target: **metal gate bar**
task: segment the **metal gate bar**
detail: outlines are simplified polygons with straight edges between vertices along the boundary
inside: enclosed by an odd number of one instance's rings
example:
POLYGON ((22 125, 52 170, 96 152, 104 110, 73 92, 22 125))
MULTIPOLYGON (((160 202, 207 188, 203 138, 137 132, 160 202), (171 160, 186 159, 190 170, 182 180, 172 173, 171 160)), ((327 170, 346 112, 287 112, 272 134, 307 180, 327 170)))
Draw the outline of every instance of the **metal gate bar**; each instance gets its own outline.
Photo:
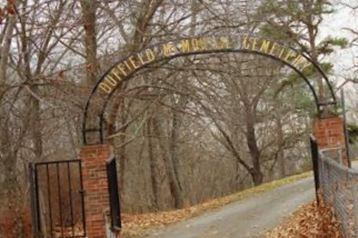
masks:
MULTIPOLYGON (((52 224, 53 226, 52 218, 51 199, 49 201, 49 209, 50 225, 50 229, 52 235, 53 233, 53 229, 52 224)), ((47 181, 47 183, 49 185, 50 183, 49 167, 49 166, 50 165, 46 164, 47 181)), ((47 186, 48 188, 48 197, 51 198, 51 196, 50 186, 48 186, 47 186)))
MULTIPOLYGON (((68 181, 71 181, 71 175, 69 163, 67 163, 67 177, 68 181)), ((70 200, 70 210, 71 220, 73 221, 73 211, 72 200, 70 200)), ((72 187, 70 182, 69 184, 69 196, 71 199, 72 195, 72 187)), ((72 232, 72 236, 74 236, 75 235, 74 226, 73 222, 71 224, 72 232)))
POLYGON ((37 226, 38 224, 37 231, 40 232, 41 230, 41 221, 40 204, 39 194, 38 177, 38 172, 36 164, 35 165, 34 169, 35 175, 35 189, 36 197, 35 195, 36 203, 36 207, 37 213, 36 211, 37 217, 37 226))
POLYGON ((122 225, 121 222, 121 216, 120 203, 118 185, 116 162, 115 158, 113 158, 106 162, 107 178, 108 182, 109 198, 110 206, 111 228, 112 230, 117 231, 121 230, 122 225))
POLYGON ((319 174, 318 155, 319 157, 318 147, 317 143, 312 134, 310 137, 311 156, 313 169, 315 186, 316 200, 318 204, 319 202, 319 191, 320 187, 319 174))
POLYGON ((62 161, 58 161, 44 162, 32 164, 30 166, 33 176, 34 193, 32 198, 35 209, 34 215, 36 224, 36 232, 43 235, 46 234, 46 237, 54 237, 54 233, 58 237, 65 238, 86 237, 85 213, 81 160, 64 160, 62 161), (75 188, 72 182, 76 182, 75 177, 79 177, 76 184, 78 196, 76 196, 75 188), (81 206, 76 205, 74 206, 74 202, 80 202, 81 206), (72 172, 76 173, 78 176, 75 176, 72 172), (45 221, 48 219, 49 224, 45 221), (78 170, 74 167, 78 166, 78 170), (67 188, 69 192, 65 192, 67 188))

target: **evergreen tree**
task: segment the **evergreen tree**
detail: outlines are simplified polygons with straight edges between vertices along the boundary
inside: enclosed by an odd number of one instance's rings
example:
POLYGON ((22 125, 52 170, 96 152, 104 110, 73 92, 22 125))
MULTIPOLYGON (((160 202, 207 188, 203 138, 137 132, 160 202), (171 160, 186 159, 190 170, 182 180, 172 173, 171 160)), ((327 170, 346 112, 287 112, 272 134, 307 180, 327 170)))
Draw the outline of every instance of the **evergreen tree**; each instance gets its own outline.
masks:
MULTIPOLYGON (((301 50, 309 55, 313 61, 320 65, 323 70, 327 73, 331 73, 333 68, 332 64, 321 60, 324 57, 334 52, 334 46, 345 47, 348 41, 344 38, 334 38, 329 36, 322 40, 320 40, 319 35, 320 27, 325 16, 334 13, 334 9, 329 0, 264 0, 258 11, 258 16, 263 17, 264 21, 260 28, 261 34, 279 41, 284 41, 290 45, 301 50)), ((317 78, 318 90, 318 95, 320 99, 324 99, 324 88, 322 78, 317 78)), ((296 82, 297 77, 290 77, 290 82, 296 82)), ((312 70, 305 73, 309 74, 314 73, 312 68, 312 70)))

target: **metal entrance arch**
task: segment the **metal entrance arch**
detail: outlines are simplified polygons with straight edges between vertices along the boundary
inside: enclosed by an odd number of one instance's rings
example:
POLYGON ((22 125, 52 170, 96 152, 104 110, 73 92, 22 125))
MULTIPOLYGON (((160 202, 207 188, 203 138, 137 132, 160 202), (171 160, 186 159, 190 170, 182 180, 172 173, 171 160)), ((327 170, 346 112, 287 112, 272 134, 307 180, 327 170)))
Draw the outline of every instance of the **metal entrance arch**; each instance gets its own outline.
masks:
POLYGON ((281 43, 258 37, 254 35, 242 34, 233 34, 222 36, 201 36, 174 40, 151 46, 130 55, 121 60, 110 68, 100 79, 95 86, 86 104, 83 120, 83 141, 85 145, 92 144, 104 144, 104 116, 109 100, 124 81, 131 79, 135 73, 149 66, 163 61, 185 56, 205 54, 224 53, 237 53, 261 55, 280 62, 293 70, 305 81, 311 92, 315 102, 318 115, 326 105, 336 105, 336 97, 328 78, 318 64, 312 60, 309 56, 281 43), (322 98, 317 95, 318 89, 317 77, 321 78, 324 89, 324 94, 322 98))

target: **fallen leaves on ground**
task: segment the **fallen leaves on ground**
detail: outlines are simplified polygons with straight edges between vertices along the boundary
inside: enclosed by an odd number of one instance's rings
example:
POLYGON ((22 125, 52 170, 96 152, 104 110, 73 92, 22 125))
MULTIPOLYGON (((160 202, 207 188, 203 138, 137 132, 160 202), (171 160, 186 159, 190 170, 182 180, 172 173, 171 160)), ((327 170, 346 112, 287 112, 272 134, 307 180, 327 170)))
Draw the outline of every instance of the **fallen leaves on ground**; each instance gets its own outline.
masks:
POLYGON ((197 216, 207 211, 224 206, 225 205, 251 196, 260 193, 274 189, 283 185, 292 183, 301 179, 306 178, 312 175, 312 172, 302 174, 293 176, 278 180, 245 190, 228 196, 215 199, 191 207, 178 210, 154 213, 142 214, 135 215, 131 214, 122 214, 122 220, 123 226, 122 237, 127 238, 132 238, 141 237, 145 234, 148 229, 156 228, 184 220, 188 218, 197 216))
POLYGON ((284 220, 284 223, 277 227, 273 230, 266 234, 266 238, 308 238, 312 237, 319 238, 342 238, 342 236, 339 229, 339 225, 334 216, 330 207, 326 206, 321 201, 319 205, 315 202, 311 203, 303 206, 298 210, 292 214, 289 218, 284 220))

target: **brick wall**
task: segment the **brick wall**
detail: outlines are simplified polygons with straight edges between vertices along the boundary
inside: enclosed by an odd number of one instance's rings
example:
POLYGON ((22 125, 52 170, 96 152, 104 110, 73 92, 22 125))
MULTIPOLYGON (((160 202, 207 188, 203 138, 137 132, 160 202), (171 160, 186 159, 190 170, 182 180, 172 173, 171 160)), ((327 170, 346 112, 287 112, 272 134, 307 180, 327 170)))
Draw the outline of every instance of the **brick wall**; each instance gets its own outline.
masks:
POLYGON ((314 131, 314 135, 316 139, 319 150, 329 150, 333 151, 335 149, 341 151, 341 155, 338 162, 348 165, 347 154, 346 156, 345 147, 344 123, 342 118, 338 117, 330 117, 328 118, 319 118, 315 119, 313 129, 314 131))
POLYGON ((12 238, 25 237, 25 238, 32 237, 32 229, 31 225, 30 212, 27 208, 23 208, 19 207, 19 208, 7 210, 2 210, 0 214, 0 237, 8 238, 12 238))
POLYGON ((109 210, 109 203, 108 186, 106 168, 106 161, 112 153, 109 145, 93 145, 81 148, 80 157, 82 161, 83 181, 83 185, 85 192, 85 201, 86 229, 88 238, 106 238, 105 221, 105 215, 109 210))

